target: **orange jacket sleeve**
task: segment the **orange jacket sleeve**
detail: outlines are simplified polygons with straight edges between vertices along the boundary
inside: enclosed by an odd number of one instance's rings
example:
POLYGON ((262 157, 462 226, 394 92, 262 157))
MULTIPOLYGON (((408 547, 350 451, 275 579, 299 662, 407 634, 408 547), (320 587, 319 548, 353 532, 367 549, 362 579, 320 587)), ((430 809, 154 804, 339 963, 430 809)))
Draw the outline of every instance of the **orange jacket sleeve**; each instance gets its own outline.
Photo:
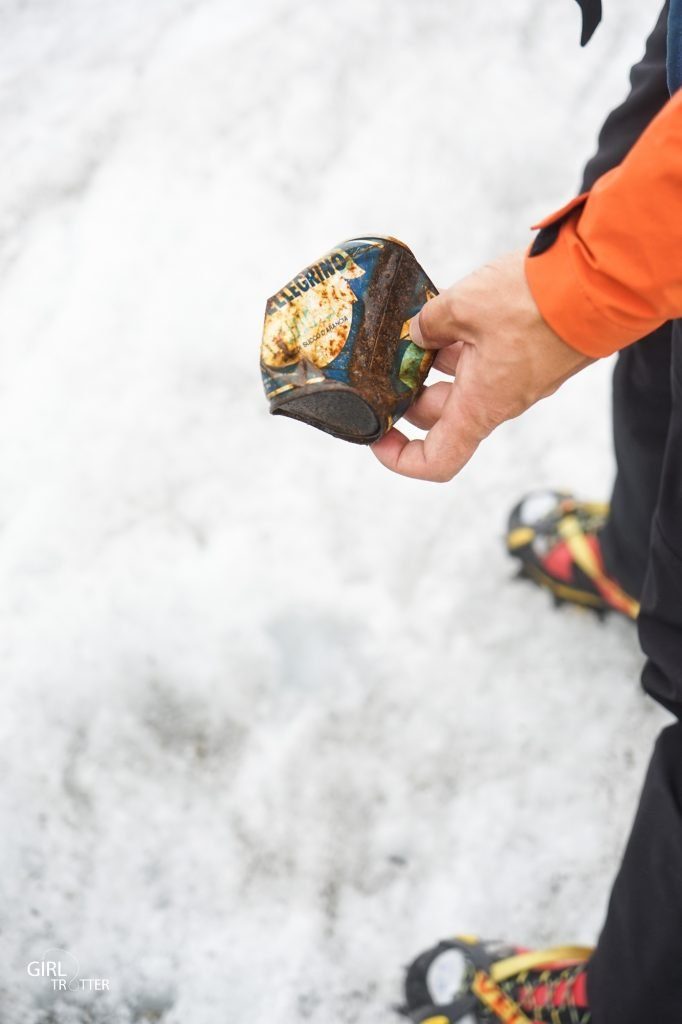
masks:
POLYGON ((528 283, 542 315, 555 332, 572 347, 589 356, 605 356, 636 341, 669 319, 682 317, 682 93, 681 89, 654 119, 621 164, 598 180, 592 189, 535 226, 545 229, 529 252, 525 263, 528 283))

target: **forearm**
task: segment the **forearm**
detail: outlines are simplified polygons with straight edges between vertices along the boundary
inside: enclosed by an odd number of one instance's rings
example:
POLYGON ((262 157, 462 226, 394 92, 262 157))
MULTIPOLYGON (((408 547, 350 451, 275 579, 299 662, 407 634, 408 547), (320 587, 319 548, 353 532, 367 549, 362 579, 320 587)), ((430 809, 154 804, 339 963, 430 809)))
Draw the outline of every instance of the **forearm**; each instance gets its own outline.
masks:
MULTIPOLYGON (((618 167, 602 176, 561 223, 561 212, 543 221, 545 250, 526 258, 526 277, 543 318, 561 338, 578 351, 590 356, 605 356, 637 340, 667 320, 682 315, 682 91, 667 103, 618 167), (552 242, 552 227, 558 220, 561 226, 552 242)), ((530 252, 543 248, 543 239, 530 252)))

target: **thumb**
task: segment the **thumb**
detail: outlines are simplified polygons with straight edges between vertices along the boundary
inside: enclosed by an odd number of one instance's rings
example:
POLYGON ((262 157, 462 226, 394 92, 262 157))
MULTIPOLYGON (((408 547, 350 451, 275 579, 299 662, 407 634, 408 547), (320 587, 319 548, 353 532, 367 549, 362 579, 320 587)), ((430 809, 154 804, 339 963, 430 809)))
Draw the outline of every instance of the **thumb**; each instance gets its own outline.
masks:
POLYGON ((440 294, 429 300, 410 322, 409 329, 411 338, 416 345, 426 349, 447 347, 460 339, 463 326, 456 314, 452 293, 448 291, 440 294))

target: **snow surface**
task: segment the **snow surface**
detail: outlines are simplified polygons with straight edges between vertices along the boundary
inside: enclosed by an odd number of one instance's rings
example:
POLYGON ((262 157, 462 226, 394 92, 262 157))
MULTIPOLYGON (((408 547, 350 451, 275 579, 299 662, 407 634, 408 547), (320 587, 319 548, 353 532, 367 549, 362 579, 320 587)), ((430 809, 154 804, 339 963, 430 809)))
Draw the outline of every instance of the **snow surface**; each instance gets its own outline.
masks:
POLYGON ((527 241, 529 224, 572 196, 603 116, 622 95, 658 5, 609 0, 606 21, 587 50, 578 49, 579 11, 569 0, 379 0, 336 4, 194 0, 5 0, 0 10, 0 667, 0 1024, 390 1023, 404 962, 441 936, 461 931, 531 943, 595 940, 655 734, 667 717, 639 692, 637 635, 628 623, 551 610, 547 596, 515 581, 500 542, 507 506, 533 486, 560 485, 605 497, 610 486, 609 365, 597 366, 490 439, 458 480, 438 487, 390 476, 367 452, 268 414, 259 379, 258 349, 264 299, 331 244, 366 231, 403 237, 442 286, 489 257, 527 241), (108 978, 111 991, 57 996, 26 968, 54 946, 82 977, 108 978))

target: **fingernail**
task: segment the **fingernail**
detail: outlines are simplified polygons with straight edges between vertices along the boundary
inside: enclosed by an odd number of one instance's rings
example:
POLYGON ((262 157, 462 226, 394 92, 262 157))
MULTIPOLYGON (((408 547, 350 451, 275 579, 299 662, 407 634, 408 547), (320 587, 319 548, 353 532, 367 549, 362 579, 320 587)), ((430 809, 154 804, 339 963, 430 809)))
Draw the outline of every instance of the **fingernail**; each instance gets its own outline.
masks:
POLYGON ((418 314, 412 318, 409 323, 409 332, 411 340, 418 346, 424 348, 423 339, 419 322, 419 314, 418 314))

